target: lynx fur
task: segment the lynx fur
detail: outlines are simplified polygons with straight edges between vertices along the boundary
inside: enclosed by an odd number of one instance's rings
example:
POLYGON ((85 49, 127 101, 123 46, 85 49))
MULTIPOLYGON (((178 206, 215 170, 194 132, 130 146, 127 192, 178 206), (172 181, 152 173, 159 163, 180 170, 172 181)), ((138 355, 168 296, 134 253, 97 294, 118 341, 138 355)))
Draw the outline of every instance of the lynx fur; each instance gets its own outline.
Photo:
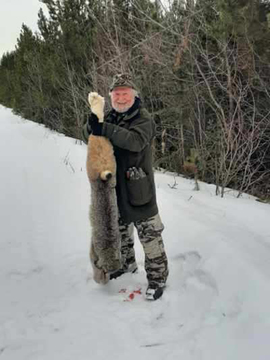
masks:
MULTIPOLYGON (((90 250, 90 258, 93 269, 94 280, 98 283, 106 284, 109 280, 109 274, 117 270, 121 267, 120 236, 118 224, 118 211, 115 187, 116 185, 116 164, 112 146, 109 140, 101 136, 90 135, 88 141, 87 168, 87 172, 91 188, 90 221, 92 229, 92 234, 90 250)), ((95 97, 100 96, 95 93, 89 93, 89 102, 91 106, 91 94, 95 97)), ((102 115, 101 121, 104 120, 102 115)))

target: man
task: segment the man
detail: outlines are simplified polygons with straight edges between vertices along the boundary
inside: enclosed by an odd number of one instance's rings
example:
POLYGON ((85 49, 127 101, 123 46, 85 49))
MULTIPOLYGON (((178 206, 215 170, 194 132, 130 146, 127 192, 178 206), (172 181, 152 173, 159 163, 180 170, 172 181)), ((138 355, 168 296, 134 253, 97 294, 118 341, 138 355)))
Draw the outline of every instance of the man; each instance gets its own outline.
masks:
POLYGON ((134 226, 136 227, 140 241, 143 247, 145 255, 145 267, 148 283, 145 297, 149 300, 155 300, 162 296, 168 276, 168 263, 161 234, 164 228, 158 212, 152 164, 152 158, 151 143, 155 135, 155 125, 148 112, 141 106, 141 102, 131 78, 128 74, 119 74, 114 77, 110 90, 112 109, 104 118, 104 123, 98 122, 98 116, 103 117, 104 99, 101 103, 103 107, 98 109, 91 108, 92 112, 83 130, 83 140, 87 143, 90 133, 97 136, 103 136, 109 139, 113 145, 117 166, 117 183, 116 187, 117 201, 120 215, 119 224, 121 239, 122 269, 110 275, 110 280, 128 272, 136 272, 137 268, 134 249, 134 226))

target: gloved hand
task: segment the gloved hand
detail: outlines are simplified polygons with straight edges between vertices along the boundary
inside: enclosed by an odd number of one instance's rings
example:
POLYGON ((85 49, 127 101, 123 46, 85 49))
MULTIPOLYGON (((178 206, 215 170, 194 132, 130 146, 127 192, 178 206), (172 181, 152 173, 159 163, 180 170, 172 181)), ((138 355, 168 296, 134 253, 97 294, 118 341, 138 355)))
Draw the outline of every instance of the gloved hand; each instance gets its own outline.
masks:
POLYGON ((99 122, 101 122, 102 123, 104 119, 104 107, 105 101, 104 97, 100 96, 99 94, 95 92, 91 92, 88 96, 88 100, 91 108, 92 113, 94 113, 98 118, 99 122))
POLYGON ((98 136, 102 136, 103 123, 98 121, 100 120, 98 118, 93 112, 88 119, 88 132, 93 134, 94 135, 98 136))

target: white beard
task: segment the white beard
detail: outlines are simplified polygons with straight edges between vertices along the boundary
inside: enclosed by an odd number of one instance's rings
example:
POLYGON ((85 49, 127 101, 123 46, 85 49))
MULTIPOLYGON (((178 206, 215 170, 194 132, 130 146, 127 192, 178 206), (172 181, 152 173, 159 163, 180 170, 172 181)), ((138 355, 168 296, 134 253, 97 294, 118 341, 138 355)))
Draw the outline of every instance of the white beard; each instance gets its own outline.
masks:
POLYGON ((133 105, 135 101, 135 98, 133 102, 130 106, 123 107, 125 106, 118 107, 118 105, 115 105, 114 104, 113 109, 119 113, 124 113, 128 111, 133 105))

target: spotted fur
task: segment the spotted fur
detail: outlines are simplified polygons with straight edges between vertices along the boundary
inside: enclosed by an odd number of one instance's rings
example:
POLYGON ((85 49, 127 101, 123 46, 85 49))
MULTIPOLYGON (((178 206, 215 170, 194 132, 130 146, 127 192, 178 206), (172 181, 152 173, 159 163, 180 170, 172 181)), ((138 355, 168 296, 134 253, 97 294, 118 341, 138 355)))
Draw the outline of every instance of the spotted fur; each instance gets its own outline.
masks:
POLYGON ((91 188, 90 221, 92 229, 92 234, 90 252, 90 258, 93 269, 94 279, 97 283, 101 283, 106 284, 109 280, 109 274, 121 268, 121 256, 120 247, 121 243, 118 222, 118 211, 115 187, 116 185, 116 164, 113 152, 113 148, 109 140, 104 137, 90 135, 88 143, 87 168, 87 172, 91 188))

